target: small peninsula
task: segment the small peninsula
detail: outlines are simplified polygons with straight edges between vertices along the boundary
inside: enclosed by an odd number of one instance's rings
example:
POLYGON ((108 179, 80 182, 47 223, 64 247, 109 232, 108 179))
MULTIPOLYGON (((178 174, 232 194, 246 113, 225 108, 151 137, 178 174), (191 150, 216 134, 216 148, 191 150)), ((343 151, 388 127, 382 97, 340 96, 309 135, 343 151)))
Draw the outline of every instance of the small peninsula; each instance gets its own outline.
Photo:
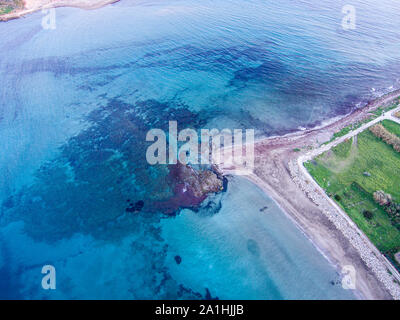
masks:
POLYGON ((99 8, 112 3, 118 2, 120 0, 0 0, 0 21, 6 21, 22 17, 23 16, 40 10, 45 9, 60 7, 75 7, 90 10, 99 8))

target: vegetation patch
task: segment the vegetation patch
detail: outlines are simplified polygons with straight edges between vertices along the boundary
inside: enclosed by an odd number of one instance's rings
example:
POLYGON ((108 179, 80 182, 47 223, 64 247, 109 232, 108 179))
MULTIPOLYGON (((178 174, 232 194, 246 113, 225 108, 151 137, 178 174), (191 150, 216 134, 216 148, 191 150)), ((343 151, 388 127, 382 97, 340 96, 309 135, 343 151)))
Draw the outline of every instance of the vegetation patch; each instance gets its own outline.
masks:
POLYGON ((334 133, 333 138, 334 139, 341 137, 347 134, 351 131, 355 129, 355 127, 353 126, 349 126, 345 127, 338 132, 334 133))
POLYGON ((16 9, 22 9, 24 6, 24 4, 22 0, 0 0, 0 15, 4 15, 9 13, 16 9))
MULTIPOLYGON (((380 251, 388 256, 394 262, 394 254, 400 251, 400 232, 398 228, 398 205, 400 201, 400 153, 395 151, 393 147, 374 135, 370 130, 366 130, 357 136, 355 141, 349 139, 314 159, 304 164, 307 169, 317 182, 326 192, 349 216, 370 239, 380 251), (377 191, 381 191, 390 196, 390 201, 384 204, 377 201, 377 191)), ((389 125, 386 122, 380 126, 391 134, 395 132, 400 132, 400 125, 393 122, 389 123, 390 129, 384 128, 389 125)))
POLYGON ((384 107, 382 106, 378 108, 373 112, 372 113, 377 116, 381 116, 382 115, 386 112, 394 109, 398 106, 399 100, 398 98, 397 101, 397 102, 389 106, 384 107))
POLYGON ((383 191, 381 190, 377 190, 373 195, 374 199, 387 213, 391 220, 393 225, 400 231, 400 204, 394 202, 391 195, 387 194, 383 191))
POLYGON ((0 7, 0 15, 6 14, 11 12, 12 10, 13 12, 13 7, 7 6, 9 7, 0 7))
POLYGON ((400 137, 400 126, 396 122, 389 120, 385 120, 381 122, 384 128, 393 134, 398 135, 396 136, 400 137))
POLYGON ((400 139, 397 135, 392 133, 385 128, 382 124, 378 124, 369 128, 370 131, 378 138, 383 140, 387 144, 392 146, 395 151, 400 152, 400 139))
POLYGON ((322 144, 323 145, 328 144, 333 141, 340 137, 344 136, 352 131, 357 129, 361 127, 364 124, 369 122, 373 120, 378 117, 376 115, 372 115, 363 120, 350 125, 343 128, 339 131, 334 133, 331 139, 328 141, 322 144))
POLYGON ((372 212, 368 210, 364 210, 363 213, 364 217, 368 220, 371 220, 373 218, 373 214, 372 212))
MULTIPOLYGON (((397 99, 395 103, 389 106, 381 106, 376 109, 372 112, 363 120, 350 125, 343 128, 339 131, 333 134, 332 138, 328 141, 322 144, 323 145, 327 144, 335 140, 340 137, 344 136, 350 132, 359 128, 364 124, 365 124, 377 118, 382 115, 386 112, 394 109, 399 106, 400 101, 400 97, 399 99, 397 99)), ((396 112, 395 116, 400 118, 400 112, 396 112)))
POLYGON ((353 143, 353 139, 347 139, 346 141, 332 148, 332 150, 336 157, 343 158, 344 158, 348 157, 353 143))

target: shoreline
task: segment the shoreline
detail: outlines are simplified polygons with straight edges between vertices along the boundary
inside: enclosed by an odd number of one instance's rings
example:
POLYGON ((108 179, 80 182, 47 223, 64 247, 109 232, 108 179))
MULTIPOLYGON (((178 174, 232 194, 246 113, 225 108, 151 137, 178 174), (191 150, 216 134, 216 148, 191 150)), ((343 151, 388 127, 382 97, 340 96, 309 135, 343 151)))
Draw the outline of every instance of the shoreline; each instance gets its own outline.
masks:
MULTIPOLYGON (((346 265, 353 265, 357 271, 356 288, 355 292, 356 298, 371 299, 399 299, 398 291, 387 288, 394 284, 383 280, 382 271, 386 273, 383 258, 374 256, 377 254, 372 250, 366 252, 362 251, 352 238, 353 235, 359 236, 359 231, 349 236, 347 231, 348 225, 343 226, 337 223, 335 215, 330 215, 331 206, 327 209, 314 201, 308 192, 296 180, 300 180, 292 174, 294 170, 301 171, 297 161, 306 155, 308 151, 320 148, 321 144, 330 140, 334 133, 351 124, 364 120, 371 115, 371 112, 381 106, 391 105, 400 95, 400 90, 395 90, 367 103, 364 107, 355 110, 344 116, 317 127, 290 133, 283 136, 278 136, 263 138, 255 141, 255 164, 254 171, 250 174, 239 167, 217 167, 225 175, 241 175, 254 183, 270 197, 296 225, 322 254, 336 269, 340 274, 342 268, 346 265), (297 148, 301 149, 299 153, 293 150, 297 148), (371 266, 371 260, 376 264, 371 266), (378 263, 380 268, 375 268, 378 263)), ((309 187, 309 180, 304 183, 315 193, 314 186, 309 187)), ((352 232, 355 228, 350 228, 352 232)))
MULTIPOLYGON (((388 104, 397 98, 400 98, 400 89, 397 89, 372 100, 363 106, 364 107, 354 109, 347 113, 342 115, 337 115, 329 119, 321 121, 321 124, 301 130, 299 129, 295 129, 291 131, 281 135, 274 135, 266 137, 261 137, 256 140, 254 144, 266 143, 276 139, 281 140, 287 138, 301 138, 305 135, 309 134, 314 133, 321 130, 329 130, 329 133, 335 133, 341 129, 349 125, 361 120, 366 117, 371 115, 370 113, 380 106, 388 104)), ((321 141, 321 143, 327 142, 328 140, 324 141, 321 141)))
POLYGON ((0 16, 0 22, 4 22, 20 18, 24 16, 41 10, 46 9, 65 7, 69 7, 78 8, 86 10, 92 10, 100 8, 113 3, 119 2, 121 0, 46 0, 39 1, 31 0, 24 0, 25 5, 23 9, 17 9, 9 13, 0 16))
MULTIPOLYGON (((316 244, 310 236, 296 220, 292 215, 288 214, 287 209, 283 208, 273 195, 274 191, 269 188, 267 184, 263 183, 263 181, 256 176, 250 176, 244 176, 247 180, 253 183, 269 196, 282 212, 284 212, 286 216, 299 230, 307 239, 313 246, 333 267, 340 275, 340 265, 333 261, 328 251, 321 248, 316 244)), ((354 290, 354 294, 357 299, 361 300, 366 298, 360 290, 354 290)))
MULTIPOLYGON (((294 160, 296 166, 299 158, 304 155, 310 145, 318 148, 321 142, 328 141, 330 136, 344 127, 361 120, 367 116, 369 112, 383 104, 389 103, 400 96, 400 90, 396 90, 372 101, 360 109, 356 109, 346 115, 336 117, 313 128, 295 131, 284 135, 265 138, 255 141, 256 166, 253 175, 244 176, 263 190, 295 223, 303 233, 339 272, 342 265, 351 264, 357 266, 357 283, 360 287, 356 290, 364 299, 385 299, 390 297, 390 292, 354 246, 351 240, 346 237, 341 229, 336 226, 318 204, 312 201, 306 191, 302 189, 294 180, 291 169, 291 164, 294 160), (298 147, 302 148, 300 152, 293 152, 298 147)), ((42 4, 32 8, 18 10, 6 15, 0 16, 0 21, 6 21, 19 18, 28 14, 44 9, 62 7, 72 7, 90 10, 99 8, 120 1, 118 0, 76 0, 68 1, 50 0, 47 4, 42 4)), ((222 173, 230 173, 229 169, 222 169, 222 173)))
MULTIPOLYGON (((320 254, 331 264, 338 274, 341 274, 341 264, 333 258, 329 250, 324 247, 321 247, 315 239, 304 228, 303 224, 291 213, 289 213, 293 208, 289 209, 288 206, 283 205, 279 200, 277 200, 280 196, 266 183, 255 174, 253 175, 242 175, 242 177, 253 183, 263 191, 278 207, 286 216, 299 230, 320 254)), ((356 289, 353 293, 357 299, 362 300, 371 300, 373 295, 372 293, 365 295, 365 291, 356 289)), ((234 172, 224 171, 224 174, 232 176, 236 174, 234 172)))

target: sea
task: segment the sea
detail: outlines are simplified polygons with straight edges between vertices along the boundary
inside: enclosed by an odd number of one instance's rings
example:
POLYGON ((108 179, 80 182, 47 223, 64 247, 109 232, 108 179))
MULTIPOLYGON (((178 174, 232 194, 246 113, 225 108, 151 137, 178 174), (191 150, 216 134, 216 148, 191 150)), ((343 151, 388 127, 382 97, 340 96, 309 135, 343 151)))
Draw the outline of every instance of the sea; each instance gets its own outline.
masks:
POLYGON ((400 87, 400 2, 393 0, 352 0, 350 8, 348 1, 336 0, 155 0, 137 1, 124 0, 98 9, 59 8, 41 11, 0 24, 0 299, 355 299, 355 291, 342 288, 341 266, 334 266, 266 193, 241 176, 228 176, 222 192, 208 194, 200 205, 192 205, 176 195, 177 182, 168 165, 150 165, 146 159, 146 133, 152 129, 168 130, 169 121, 177 121, 178 129, 253 129, 257 139, 318 126, 363 106, 367 101, 400 87), (52 266, 55 288, 46 288, 46 266, 52 266))

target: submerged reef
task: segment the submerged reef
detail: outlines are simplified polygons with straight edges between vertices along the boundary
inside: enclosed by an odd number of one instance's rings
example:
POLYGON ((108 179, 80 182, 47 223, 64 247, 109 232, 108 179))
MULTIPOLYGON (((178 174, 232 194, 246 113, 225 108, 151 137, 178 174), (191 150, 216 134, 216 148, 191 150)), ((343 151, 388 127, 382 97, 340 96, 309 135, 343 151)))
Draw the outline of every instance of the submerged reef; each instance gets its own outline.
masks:
MULTIPOLYGON (((133 105, 112 99, 107 105, 97 108, 87 116, 87 128, 67 141, 53 158, 42 165, 37 171, 33 183, 22 188, 0 204, 0 225, 6 225, 11 222, 22 221, 25 233, 35 241, 39 241, 54 245, 58 241, 71 238, 77 234, 90 235, 96 241, 119 244, 129 238, 131 242, 130 248, 126 254, 136 263, 128 266, 132 273, 141 275, 140 281, 132 281, 130 291, 133 299, 207 299, 208 293, 201 294, 185 287, 172 278, 167 267, 168 245, 162 237, 160 223, 161 219, 170 218, 179 213, 182 208, 190 208, 196 210, 202 207, 207 195, 219 192, 223 187, 223 179, 209 168, 194 168, 182 165, 148 165, 144 154, 148 143, 145 138, 147 131, 152 128, 167 129, 169 119, 176 120, 183 125, 199 128, 203 122, 196 115, 182 107, 175 107, 152 100, 138 102, 133 105)), ((182 259, 176 258, 176 262, 180 263, 182 259)))
POLYGON ((218 175, 210 170, 199 171, 190 166, 179 164, 169 166, 169 172, 168 179, 174 190, 174 196, 170 197, 168 200, 159 202, 155 206, 159 208, 164 213, 172 215, 182 208, 189 208, 197 210, 200 204, 206 199, 208 194, 223 191, 223 180, 218 177, 218 175))
POLYGON ((34 183, 14 194, 1 205, 1 222, 6 223, 12 220, 24 220, 27 234, 38 240, 52 241, 71 236, 76 233, 90 234, 96 238, 107 239, 121 238, 144 224, 156 223, 164 216, 176 215, 182 208, 197 209, 210 193, 220 192, 223 188, 223 179, 208 168, 195 168, 179 164, 175 165, 148 165, 145 156, 145 151, 149 144, 146 140, 146 133, 152 128, 168 129, 168 120, 177 120, 180 124, 198 128, 204 123, 184 106, 171 106, 154 100, 140 101, 132 105, 113 99, 107 105, 97 108, 87 116, 88 128, 68 140, 60 149, 54 159, 43 164, 37 172, 34 183))

